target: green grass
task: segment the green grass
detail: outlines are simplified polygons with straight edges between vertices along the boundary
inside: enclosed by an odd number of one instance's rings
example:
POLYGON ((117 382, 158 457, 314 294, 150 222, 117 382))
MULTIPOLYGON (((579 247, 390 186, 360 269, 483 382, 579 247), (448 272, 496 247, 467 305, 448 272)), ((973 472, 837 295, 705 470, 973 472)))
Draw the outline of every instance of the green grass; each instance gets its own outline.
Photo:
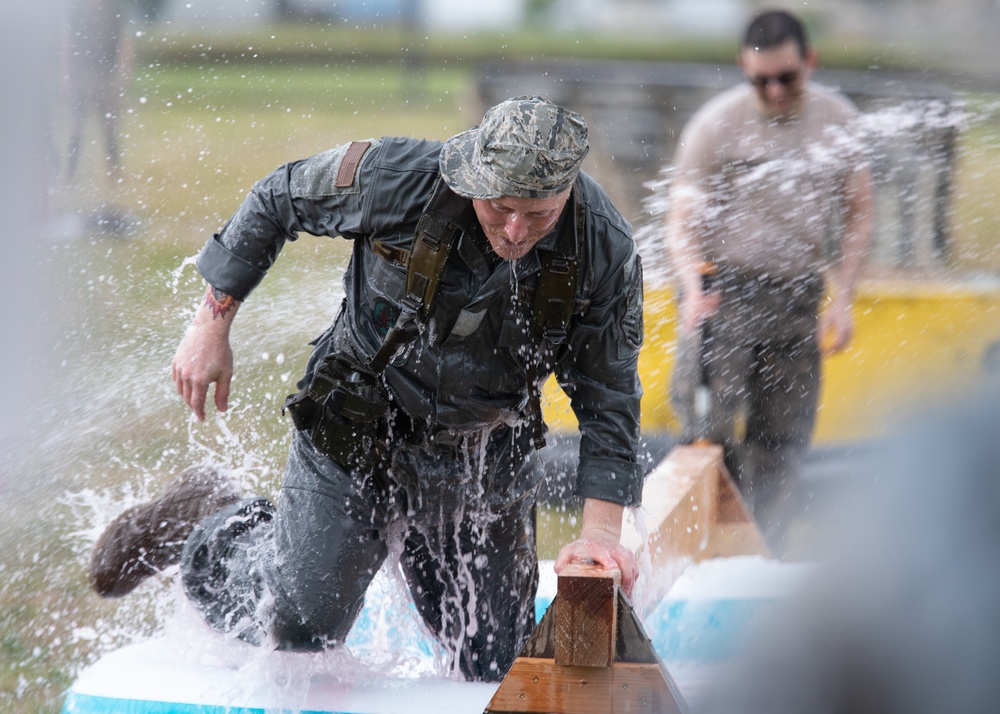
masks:
MULTIPOLYGON (((222 28, 196 29, 155 28, 138 38, 137 51, 142 61, 196 64, 200 63, 318 65, 356 64, 399 65, 406 61, 423 61, 432 65, 452 67, 496 60, 573 58, 687 62, 732 63, 739 39, 665 34, 657 30, 623 33, 550 31, 541 23, 516 31, 439 32, 431 28, 412 30, 397 26, 359 26, 342 23, 313 22, 308 24, 278 23, 234 33, 222 28)), ((897 42, 890 44, 833 36, 819 26, 812 33, 826 67, 867 69, 876 64, 883 69, 925 69, 934 67, 935 54, 926 47, 897 42)))

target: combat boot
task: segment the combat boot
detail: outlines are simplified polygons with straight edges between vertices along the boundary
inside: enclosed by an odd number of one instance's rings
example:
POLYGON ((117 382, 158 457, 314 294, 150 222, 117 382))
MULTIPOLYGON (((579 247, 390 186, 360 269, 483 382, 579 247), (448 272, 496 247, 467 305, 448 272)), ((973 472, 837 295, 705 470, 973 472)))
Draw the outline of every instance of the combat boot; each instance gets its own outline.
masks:
POLYGON ((157 499, 128 509, 114 520, 96 542, 90 560, 88 574, 91 587, 102 597, 113 598, 124 596, 133 590, 145 579, 179 562, 185 540, 201 520, 240 500, 241 494, 228 478, 213 468, 195 467, 184 471, 157 499))

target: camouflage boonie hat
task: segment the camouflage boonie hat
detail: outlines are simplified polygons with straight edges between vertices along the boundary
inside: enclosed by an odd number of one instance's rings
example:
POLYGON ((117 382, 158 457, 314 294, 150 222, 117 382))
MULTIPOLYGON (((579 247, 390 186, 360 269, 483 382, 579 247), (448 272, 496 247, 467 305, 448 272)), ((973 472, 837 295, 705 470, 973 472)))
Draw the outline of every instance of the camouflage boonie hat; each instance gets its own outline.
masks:
POLYGON ((475 199, 489 199, 501 197, 548 198, 557 195, 572 185, 589 150, 587 124, 581 116, 538 96, 521 96, 504 101, 488 110, 479 126, 454 136, 445 142, 439 160, 441 174, 447 185, 460 196, 475 199))

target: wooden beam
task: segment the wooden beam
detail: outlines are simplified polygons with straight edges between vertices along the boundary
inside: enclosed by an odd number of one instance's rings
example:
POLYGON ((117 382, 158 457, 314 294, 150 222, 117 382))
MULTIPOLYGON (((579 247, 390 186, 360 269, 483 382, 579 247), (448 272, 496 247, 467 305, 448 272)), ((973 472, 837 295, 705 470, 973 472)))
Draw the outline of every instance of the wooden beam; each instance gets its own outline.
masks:
POLYGON ((606 570, 600 566, 574 563, 565 567, 558 577, 558 598, 551 605, 556 608, 556 641, 554 662, 563 666, 592 667, 610 667, 615 661, 615 642, 617 630, 617 591, 621 583, 621 573, 618 569, 606 570))
POLYGON ((626 512, 623 522, 622 543, 637 553, 648 548, 653 576, 647 584, 647 607, 653 607, 663 598, 690 563, 709 557, 723 557, 750 554, 771 556, 739 492, 725 468, 722 447, 714 444, 679 445, 645 478, 642 505, 645 524, 637 524, 631 512, 626 512))
POLYGON ((632 522, 627 543, 623 536, 623 543, 638 552, 644 546, 648 548, 653 568, 658 580, 672 584, 692 561, 694 555, 707 545, 713 509, 713 483, 717 476, 721 460, 721 446, 702 448, 676 448, 647 477, 644 483, 642 505, 648 533, 644 540, 632 522))
POLYGON ((663 686, 663 676, 659 665, 621 663, 609 668, 575 667, 561 667, 552 659, 518 658, 486 710, 491 713, 510 712, 611 714, 617 712, 648 712, 652 714, 672 714, 686 711, 686 706, 679 704, 669 689, 663 686))
POLYGON ((713 501, 714 505, 714 514, 707 546, 694 557, 696 561, 720 557, 731 557, 739 555, 760 555, 770 558, 772 554, 738 488, 724 466, 720 465, 713 501))
MULTIPOLYGON (((557 595, 503 681, 484 713, 606 714, 619 712, 684 713, 688 707, 645 633, 641 622, 620 587, 621 572, 588 565, 571 565, 559 574, 557 595)), ((653 571, 648 596, 650 608, 660 601, 689 564, 700 558, 752 553, 769 554, 763 540, 724 465, 722 448, 711 443, 677 447, 645 480, 643 492, 644 529, 627 511, 623 524, 622 543, 638 553, 647 547, 653 571)))
POLYGON ((682 713, 687 711, 686 703, 653 647, 620 587, 620 572, 590 565, 570 565, 560 574, 557 595, 502 682, 484 713, 606 714, 617 712, 682 713))

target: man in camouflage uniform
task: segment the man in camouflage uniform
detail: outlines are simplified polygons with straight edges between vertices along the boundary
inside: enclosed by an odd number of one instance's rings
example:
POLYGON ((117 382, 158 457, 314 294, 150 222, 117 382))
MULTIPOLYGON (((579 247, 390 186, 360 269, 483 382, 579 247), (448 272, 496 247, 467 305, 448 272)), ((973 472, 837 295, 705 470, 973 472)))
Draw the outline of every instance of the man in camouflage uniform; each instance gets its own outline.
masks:
POLYGON ((870 175, 846 129, 857 112, 845 98, 808 80, 818 60, 801 23, 786 12, 761 13, 747 28, 738 60, 748 81, 715 97, 695 114, 680 136, 676 152, 667 241, 680 293, 679 341, 671 392, 688 441, 701 436, 725 446, 726 462, 774 552, 785 552, 791 503, 814 425, 819 392, 821 345, 829 353, 847 346, 853 331, 851 308, 854 289, 871 234, 870 175), (836 260, 829 260, 823 248, 835 209, 842 218, 836 260), (821 318, 818 311, 825 280, 830 298, 821 318))
POLYGON ((286 403, 297 423, 278 501, 240 497, 219 477, 196 471, 184 475, 162 498, 121 516, 97 543, 91 562, 91 583, 104 596, 121 596, 154 571, 179 560, 186 593, 214 627, 254 643, 290 649, 318 649, 343 643, 363 604, 365 590, 387 557, 397 557, 420 615, 468 679, 497 680, 505 674, 534 626, 534 599, 538 577, 534 527, 535 493, 543 475, 537 454, 544 431, 538 400, 539 386, 553 372, 570 398, 582 432, 576 493, 584 499, 581 537, 561 549, 556 569, 577 558, 620 568, 628 590, 638 574, 633 554, 619 544, 623 507, 639 504, 643 471, 637 457, 640 389, 636 363, 643 334, 641 266, 629 228, 598 184, 579 169, 589 147, 582 117, 539 97, 518 97, 489 109, 480 126, 441 142, 394 137, 355 142, 282 167, 258 183, 218 236, 209 240, 196 263, 209 284, 204 302, 172 360, 177 389, 200 420, 212 383, 216 408, 226 410, 233 368, 228 333, 239 306, 265 275, 285 243, 303 233, 353 240, 353 254, 345 276, 346 298, 332 327, 317 340, 299 392, 286 403), (420 240, 435 248, 450 243, 447 259, 432 264, 422 306, 410 288, 420 240), (539 315, 537 295, 552 297, 552 265, 573 281, 568 310, 539 315), (155 542, 133 535, 158 522, 181 524, 155 542))

